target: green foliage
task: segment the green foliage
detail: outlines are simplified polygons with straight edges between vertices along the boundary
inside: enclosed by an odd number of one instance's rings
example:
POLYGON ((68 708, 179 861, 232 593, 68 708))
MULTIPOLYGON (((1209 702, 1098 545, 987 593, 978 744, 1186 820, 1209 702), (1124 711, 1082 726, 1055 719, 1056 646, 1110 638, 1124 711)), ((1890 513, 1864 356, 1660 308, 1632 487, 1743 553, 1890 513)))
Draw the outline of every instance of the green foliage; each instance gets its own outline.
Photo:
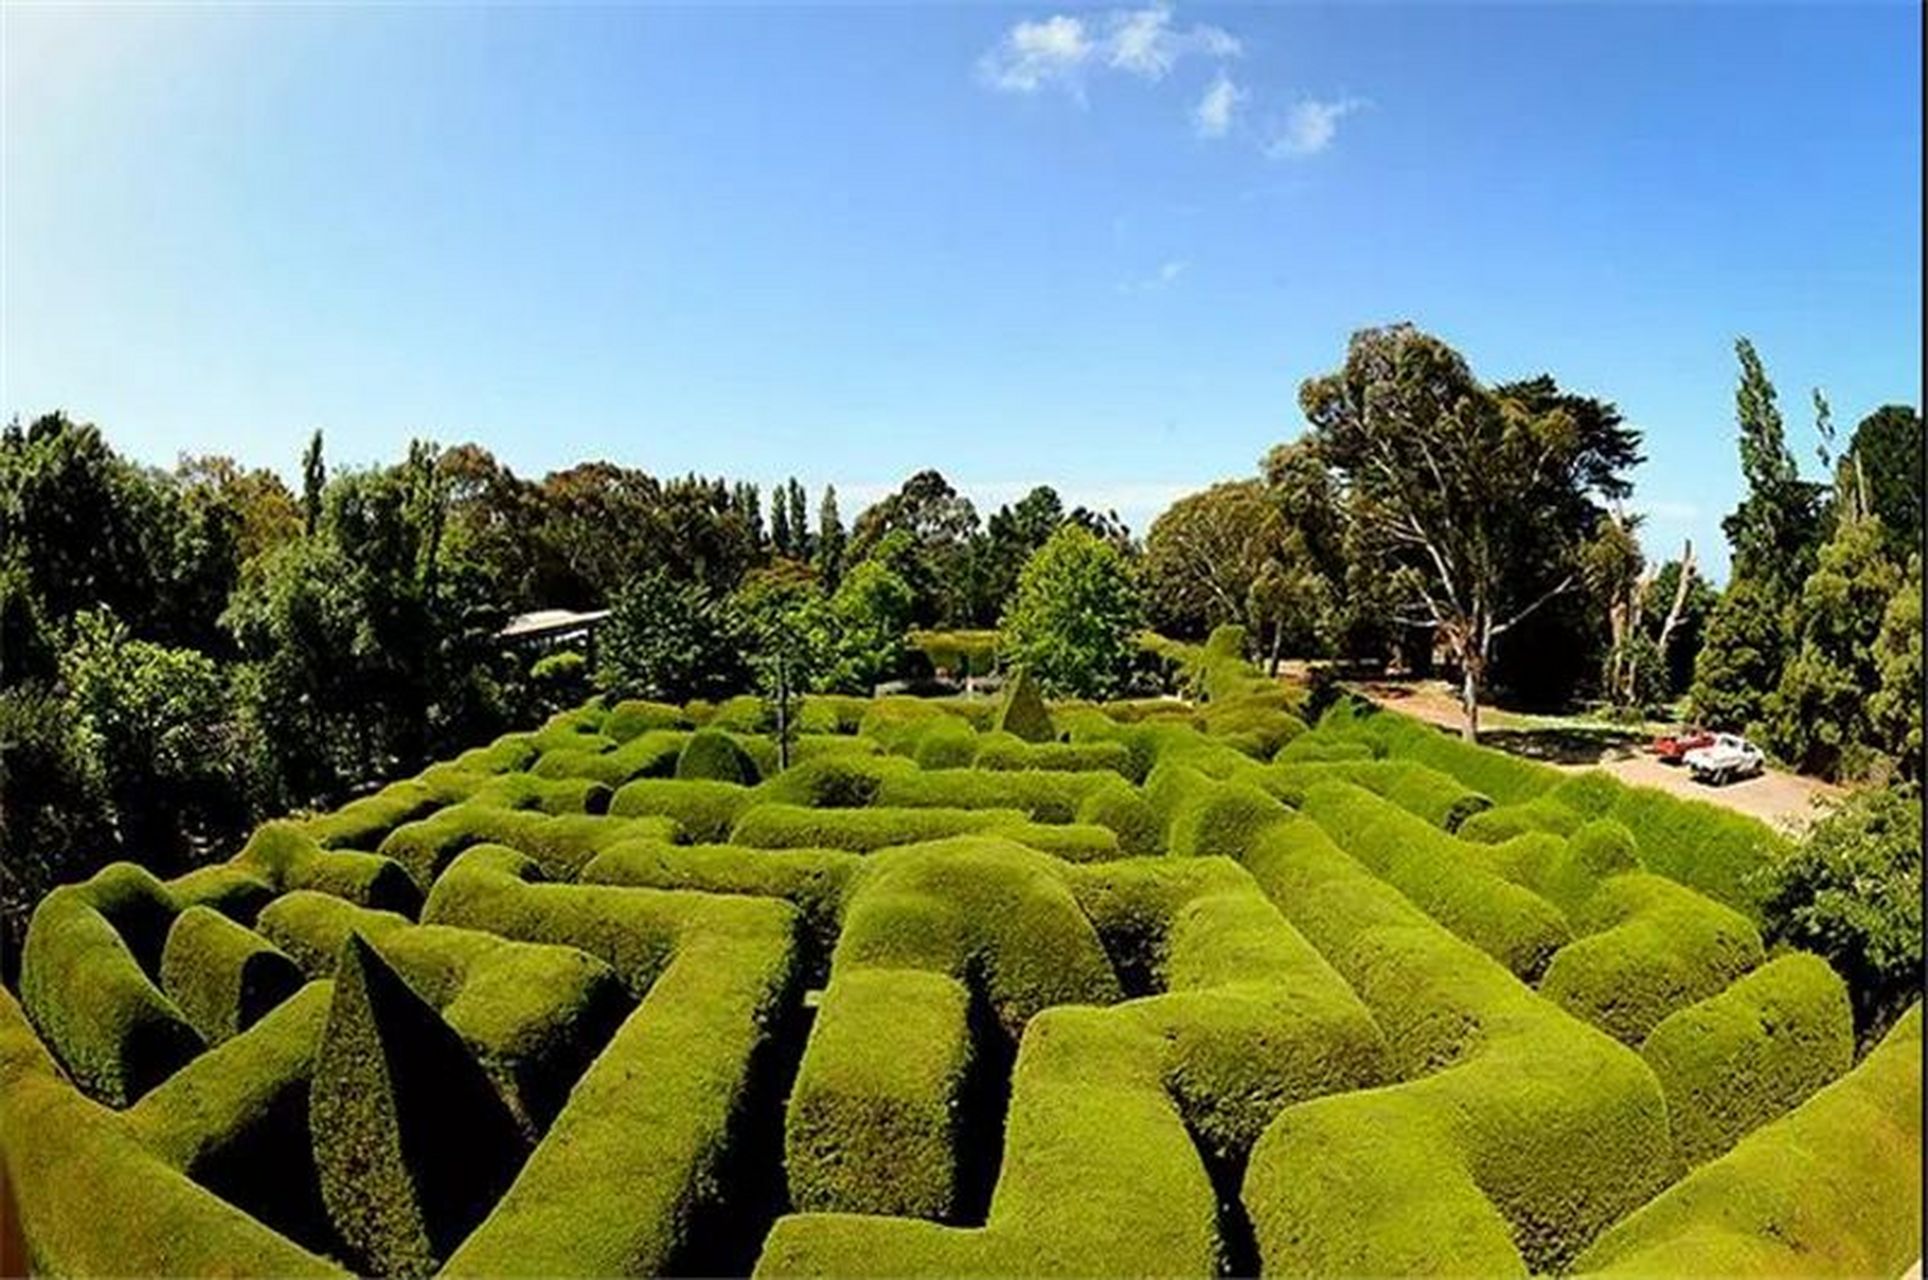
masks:
POLYGON ((1573 922, 1580 937, 1555 954, 1540 984, 1540 995, 1630 1046, 1638 1046, 1668 1014, 1713 995, 1764 960, 1760 936, 1745 917, 1655 874, 1631 873, 1610 878, 1588 898, 1573 922))
POLYGON ((1907 572, 1885 610, 1874 650, 1878 684, 1867 700, 1867 715, 1881 748, 1895 757, 1900 777, 1917 783, 1923 780, 1924 760, 1922 722, 1923 711, 1922 614, 1923 586, 1921 553, 1916 553, 1909 558, 1907 572))
POLYGON ((1575 1270, 1649 1276, 1781 1274, 1862 1276, 1900 1274, 1912 1264, 1921 1249, 1921 1012, 1917 1003, 1861 1065, 1782 1118, 1754 1132, 1723 1157, 1703 1166, 1606 1231, 1576 1262, 1575 1270))
POLYGON ((829 688, 839 692, 868 694, 876 684, 895 675, 902 665, 905 648, 905 632, 913 617, 915 602, 910 584, 880 558, 867 558, 846 571, 830 602, 831 623, 834 627, 834 662, 826 679, 829 688))
POLYGON ((460 1037, 360 936, 350 935, 336 967, 333 1000, 317 1053, 310 1105, 316 1160, 324 1203, 345 1247, 363 1272, 388 1276, 426 1276, 438 1268, 512 1180, 524 1153, 514 1120, 460 1037))
POLYGON ((992 726, 997 733, 1006 734, 1028 743, 1046 743, 1056 740, 1057 732, 1045 703, 1039 679, 1027 666, 1019 666, 1013 671, 1002 692, 992 726))
POLYGON ((755 784, 759 779, 757 768, 746 753, 726 734, 714 729, 703 729, 691 735, 677 757, 674 776, 682 780, 703 780, 733 784, 747 787, 755 784))
POLYGON ((1077 525, 1061 527, 1025 564, 1017 588, 999 623, 1000 649, 1009 663, 1033 674, 1053 696, 1099 698, 1109 697, 1122 686, 1134 654, 1141 609, 1130 568, 1114 547, 1077 525))
POLYGON ((825 994, 786 1110, 784 1160, 791 1204, 796 1211, 863 1213, 951 1220, 957 1208, 963 1092, 974 1055, 968 1019, 969 992, 960 981, 942 974, 909 969, 870 968, 842 973, 825 994))
MULTIPOLYGON (((949 672, 956 677, 989 675, 998 669, 998 633, 993 630, 913 630, 907 637, 908 646, 924 654, 936 669, 949 672)), ((1013 588, 1016 581, 1016 570, 1011 576, 1013 588)))
POLYGON ((723 781, 688 779, 639 779, 622 786, 611 801, 609 815, 623 817, 658 816, 672 819, 681 839, 692 844, 727 841, 738 816, 754 802, 754 793, 749 788, 723 781))
POLYGON ((218 1045, 250 1026, 300 987, 305 979, 293 961, 265 939, 209 907, 196 905, 181 911, 169 931, 160 964, 160 986, 209 1045, 218 1045))
POLYGON ((1795 1107, 1853 1065, 1854 1045, 1852 1018, 1844 985, 1819 957, 1795 952, 1765 964, 1715 996, 1671 1014, 1650 1033, 1640 1049, 1667 1094, 1670 1118, 1683 1157, 1693 1166, 1718 1156, 1748 1133, 1795 1107))
MULTIPOLYGON (((1816 548, 1821 538, 1820 486, 1802 480, 1787 444, 1775 390, 1756 351, 1746 338, 1736 339, 1736 351, 1741 369, 1736 395, 1740 461, 1748 492, 1737 509, 1723 520, 1723 531, 1733 549, 1732 583, 1757 583, 1768 608, 1777 612, 1796 597, 1813 566, 1816 548)), ((1759 688, 1771 689, 1776 681, 1771 678, 1759 688)))
POLYGON ((1923 423, 1918 411, 1911 406, 1883 405, 1859 422, 1851 439, 1849 453, 1865 482, 1871 512, 1879 519, 1888 540, 1889 554, 1899 563, 1922 553, 1924 533, 1923 506, 1923 423))
POLYGON ((700 697, 718 697, 741 689, 749 678, 744 660, 743 624, 726 601, 698 582, 676 580, 660 568, 649 569, 627 582, 611 601, 611 613, 599 634, 599 684, 613 696, 646 698, 678 703, 700 697))
POLYGON ((1902 584, 1900 572, 1886 554, 1877 520, 1844 518, 1833 538, 1821 548, 1817 568, 1806 580, 1789 615, 1791 653, 1770 703, 1769 740, 1776 753, 1796 763, 1804 771, 1831 778, 1862 771, 1881 743, 1871 718, 1869 693, 1879 687, 1882 671, 1876 644, 1888 606, 1902 584))
POLYGON ((1908 786, 1854 792, 1812 827, 1800 844, 1760 868, 1754 880, 1760 894, 1767 936, 1825 957, 1848 984, 1858 1030, 1864 1041, 1878 1037, 1919 993, 1922 961, 1922 807, 1918 788, 1908 786))
POLYGON ((529 668, 529 679, 533 688, 537 706, 543 709, 555 709, 581 702, 591 691, 592 674, 585 656, 574 650, 557 650, 536 660, 529 668))

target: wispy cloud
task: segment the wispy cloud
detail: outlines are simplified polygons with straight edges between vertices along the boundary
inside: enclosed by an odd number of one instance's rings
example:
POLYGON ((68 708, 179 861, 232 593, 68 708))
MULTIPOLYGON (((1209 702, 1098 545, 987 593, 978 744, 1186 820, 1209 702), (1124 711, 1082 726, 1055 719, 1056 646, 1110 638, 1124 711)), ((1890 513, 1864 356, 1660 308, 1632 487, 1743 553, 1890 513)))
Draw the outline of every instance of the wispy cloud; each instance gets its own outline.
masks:
POLYGON ((1219 27, 1199 23, 1182 30, 1173 25, 1170 5, 1156 4, 1144 8, 1111 10, 1090 18, 1061 14, 1038 20, 1021 20, 1010 27, 995 46, 980 57, 977 70, 983 83, 997 91, 1028 94, 1057 87, 1082 102, 1086 75, 1093 70, 1115 70, 1150 81, 1160 81, 1186 57, 1201 56, 1223 60, 1239 56, 1243 48, 1237 38, 1219 27))
POLYGON ((1302 99, 1290 109, 1278 131, 1266 145, 1267 155, 1274 157, 1298 158, 1314 155, 1327 150, 1335 140, 1340 122, 1349 115, 1369 105, 1365 99, 1344 98, 1333 100, 1302 99))
POLYGON ((1143 277, 1123 282, 1118 286, 1118 292, 1129 294, 1155 292, 1169 287, 1178 281, 1190 267, 1189 260, 1173 259, 1162 262, 1155 272, 1143 277))
POLYGON ((1020 21, 1007 31, 998 45, 980 58, 979 73, 990 87, 1006 92, 1033 93, 1050 85, 1059 85, 1081 95, 1082 69, 1093 52, 1093 43, 1082 19, 1059 14, 1040 21, 1020 21))
POLYGON ((1248 95, 1222 69, 1200 99, 1193 112, 1194 127, 1199 136, 1206 138, 1221 138, 1227 133, 1238 110, 1248 95))

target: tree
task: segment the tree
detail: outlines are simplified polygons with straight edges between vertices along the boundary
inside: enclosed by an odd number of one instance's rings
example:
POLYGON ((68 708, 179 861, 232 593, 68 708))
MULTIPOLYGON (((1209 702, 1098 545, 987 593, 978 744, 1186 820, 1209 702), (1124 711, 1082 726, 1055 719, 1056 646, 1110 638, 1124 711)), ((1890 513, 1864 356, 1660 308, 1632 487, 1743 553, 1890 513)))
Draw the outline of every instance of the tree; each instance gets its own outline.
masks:
POLYGON ((1401 620, 1429 628, 1444 642, 1459 662, 1467 738, 1477 735, 1479 695, 1496 640, 1553 599, 1581 585, 1579 551, 1604 514, 1598 500, 1621 499, 1631 491, 1623 473, 1639 461, 1638 436, 1609 404, 1563 392, 1546 376, 1487 390, 1452 348, 1406 324, 1356 333, 1341 371, 1305 382, 1299 397, 1321 459, 1337 471, 1353 547, 1400 593, 1401 620))
POLYGON ((1873 513, 1879 517, 1887 536, 1890 555, 1900 562, 1922 550, 1924 531, 1923 508, 1923 420, 1913 407, 1886 404, 1864 418, 1856 427, 1848 449, 1865 480, 1873 513))
POLYGON ((1776 403, 1776 391, 1751 343, 1742 337, 1735 342, 1741 369, 1736 398, 1740 458, 1749 493, 1721 525, 1733 549, 1731 579, 1761 583, 1770 607, 1781 610, 1794 600, 1812 567, 1821 533, 1821 486, 1802 480, 1785 440, 1783 420, 1776 403))
POLYGON ((792 536, 786 490, 782 484, 773 487, 773 498, 771 506, 771 518, 770 540, 773 553, 781 558, 792 554, 792 536))
MULTIPOLYGON (((826 683, 832 689, 869 696, 876 684, 899 673, 904 663, 906 632, 911 623, 915 600, 913 588, 879 555, 859 563, 846 574, 829 602, 836 659, 826 683)), ((900 540, 906 546, 908 540, 901 534, 878 545, 881 551, 900 540)))
POLYGON ((1804 771, 1830 778, 1865 773, 1879 738, 1870 719, 1869 694, 1878 687, 1881 675, 1876 645, 1887 608, 1901 584, 1901 573, 1886 555, 1879 520, 1849 511, 1820 553, 1817 569, 1809 576, 1789 617, 1794 652, 1784 669, 1770 707, 1770 739, 1775 750, 1804 771))
POLYGON ((829 603, 818 588, 811 572, 795 560, 777 559, 770 567, 750 572, 730 600, 749 646, 748 659, 769 709, 780 769, 788 769, 797 731, 797 713, 802 694, 829 677, 835 662, 835 630, 829 603))
POLYGON ((983 609, 994 618, 1015 588, 1024 564, 1067 518, 1058 493, 1047 485, 1035 486, 1015 504, 1003 506, 989 518, 981 545, 983 609))
POLYGON ((811 558, 812 540, 809 532, 807 516, 807 500, 804 488, 794 476, 789 479, 784 494, 788 508, 788 521, 792 543, 788 553, 796 559, 807 562, 811 558))
POLYGON ((699 582, 675 580, 660 568, 644 571, 617 593, 599 639, 600 685, 614 697, 638 697, 683 703, 694 698, 719 698, 742 690, 749 682, 743 622, 728 603, 699 582))
POLYGON ((819 509, 819 527, 814 561, 818 577, 826 591, 834 592, 837 588, 842 574, 846 535, 840 518, 834 484, 826 487, 819 509))
POLYGON ((231 458, 223 456, 182 457, 176 465, 175 477, 184 488, 184 499, 191 505, 229 508, 236 517, 236 554, 244 562, 302 534, 304 520, 295 498, 277 474, 264 468, 243 469, 231 458))
POLYGON ((935 469, 915 473, 898 490, 862 512, 853 526, 847 557, 854 561, 868 557, 874 547, 893 533, 907 534, 923 569, 905 578, 917 594, 914 621, 917 626, 961 626, 971 622, 971 606, 977 594, 971 564, 971 541, 979 526, 975 508, 935 469))
POLYGON ((60 666, 67 695, 65 710, 74 717, 81 745, 106 789, 121 846, 138 851, 147 866, 163 873, 187 865, 192 847, 236 840, 245 829, 248 810, 235 715, 225 675, 207 654, 134 639, 123 624, 105 612, 86 612, 75 617, 60 666))
POLYGON ((1711 728, 1754 733, 1767 711, 1768 695, 1776 688, 1785 657, 1786 642, 1781 616, 1768 596, 1768 587, 1751 579, 1735 578, 1721 594, 1708 619, 1703 644, 1696 658, 1690 700, 1694 718, 1711 728))
POLYGON ((1869 699, 1868 714, 1881 748, 1896 759, 1899 773, 1905 779, 1917 782, 1923 779, 1923 587, 1922 554, 1911 555, 1906 574, 1885 609, 1874 651, 1879 683, 1869 699))
POLYGON ((1704 641, 1708 619, 1720 596, 1695 569, 1692 542, 1687 543, 1681 557, 1663 563, 1648 582, 1644 615, 1650 628, 1653 643, 1666 668, 1666 696, 1671 699, 1686 695, 1692 682, 1695 663, 1704 641))
POLYGON ((1139 595, 1129 567, 1114 547, 1078 525, 1065 524, 1026 562, 1015 594, 1000 622, 1000 652, 1006 663, 1029 670, 1054 696, 1093 698, 1110 697, 1126 681, 1135 651, 1134 637, 1142 619, 1139 595))
POLYGON ((323 434, 318 428, 312 435, 302 457, 303 488, 301 505, 305 535, 315 535, 321 518, 323 495, 326 485, 326 470, 323 452, 323 434))
POLYGON ((1768 939, 1825 957, 1847 983, 1861 1044, 1873 1044, 1919 996, 1922 964, 1922 807, 1917 786, 1863 789, 1850 794, 1812 828, 1793 853, 1757 873, 1768 939))

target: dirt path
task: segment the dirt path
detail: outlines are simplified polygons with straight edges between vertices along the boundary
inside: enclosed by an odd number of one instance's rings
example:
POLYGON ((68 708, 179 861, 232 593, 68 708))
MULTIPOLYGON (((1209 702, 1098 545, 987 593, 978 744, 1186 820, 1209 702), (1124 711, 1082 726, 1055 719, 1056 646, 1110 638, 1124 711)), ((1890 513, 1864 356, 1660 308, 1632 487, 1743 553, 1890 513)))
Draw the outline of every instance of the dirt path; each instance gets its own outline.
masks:
MULTIPOLYGON (((1806 776, 1770 769, 1756 777, 1715 787, 1695 782, 1683 767, 1664 765, 1643 749, 1659 726, 1630 726, 1623 731, 1606 726, 1580 728, 1569 718, 1539 717, 1481 707, 1482 738, 1489 745, 1542 759, 1556 767, 1573 771, 1597 767, 1630 784, 1650 786, 1689 798, 1704 800, 1762 820, 1796 834, 1812 823, 1829 803, 1846 793, 1842 788, 1806 776), (1538 738, 1554 745, 1552 750, 1539 749, 1538 738)), ((1449 730, 1459 731, 1464 719, 1457 700, 1441 682, 1372 682, 1348 687, 1378 703, 1449 730)))

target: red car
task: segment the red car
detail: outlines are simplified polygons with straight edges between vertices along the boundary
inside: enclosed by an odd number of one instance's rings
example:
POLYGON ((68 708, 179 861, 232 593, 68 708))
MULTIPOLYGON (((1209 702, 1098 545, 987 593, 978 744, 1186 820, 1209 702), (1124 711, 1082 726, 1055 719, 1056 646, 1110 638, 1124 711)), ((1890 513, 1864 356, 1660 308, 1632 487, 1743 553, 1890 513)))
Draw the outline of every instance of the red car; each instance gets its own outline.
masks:
POLYGON ((1656 738, 1651 748, 1662 763, 1679 764, 1689 751, 1712 746, 1716 736, 1710 731, 1697 727, 1690 727, 1656 738))

